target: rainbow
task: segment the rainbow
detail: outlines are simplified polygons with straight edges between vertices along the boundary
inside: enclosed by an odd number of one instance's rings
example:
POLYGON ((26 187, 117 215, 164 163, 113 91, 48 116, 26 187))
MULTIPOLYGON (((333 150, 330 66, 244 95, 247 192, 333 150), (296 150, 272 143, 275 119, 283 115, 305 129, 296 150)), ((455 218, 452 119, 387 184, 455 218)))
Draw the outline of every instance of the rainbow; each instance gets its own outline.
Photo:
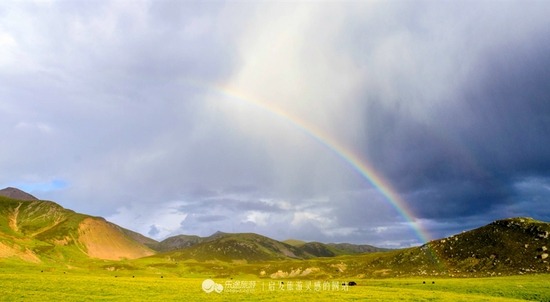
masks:
POLYGON ((248 97, 230 88, 212 85, 206 85, 195 82, 185 81, 195 86, 199 86, 206 89, 237 100, 244 102, 285 121, 294 126, 313 139, 330 150, 336 155, 342 159, 352 168, 373 185, 389 202, 401 217, 403 217, 415 233, 422 244, 429 242, 431 237, 427 231, 419 224, 415 222, 416 218, 413 212, 386 179, 379 174, 369 163, 356 153, 334 138, 327 134, 323 133, 320 129, 298 117, 274 105, 261 102, 248 97))

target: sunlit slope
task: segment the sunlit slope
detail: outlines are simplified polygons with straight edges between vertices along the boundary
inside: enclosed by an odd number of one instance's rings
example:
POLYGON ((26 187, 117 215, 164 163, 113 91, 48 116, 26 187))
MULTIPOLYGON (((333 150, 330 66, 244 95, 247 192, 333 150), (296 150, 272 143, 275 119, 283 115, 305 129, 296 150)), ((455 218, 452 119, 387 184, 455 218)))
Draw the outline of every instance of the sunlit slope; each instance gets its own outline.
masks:
POLYGON ((86 253, 91 257, 95 258, 116 260, 125 258, 132 259, 148 256, 154 254, 154 252, 128 237, 122 232, 103 219, 90 217, 83 220, 79 225, 79 236, 78 241, 85 246, 86 253))
POLYGON ((116 227, 101 218, 76 213, 50 201, 34 200, 18 200, 0 196, 0 258, 13 259, 35 262, 41 262, 45 259, 70 260, 76 260, 90 258, 111 259, 136 258, 151 255, 155 253, 123 233, 120 227, 116 227))

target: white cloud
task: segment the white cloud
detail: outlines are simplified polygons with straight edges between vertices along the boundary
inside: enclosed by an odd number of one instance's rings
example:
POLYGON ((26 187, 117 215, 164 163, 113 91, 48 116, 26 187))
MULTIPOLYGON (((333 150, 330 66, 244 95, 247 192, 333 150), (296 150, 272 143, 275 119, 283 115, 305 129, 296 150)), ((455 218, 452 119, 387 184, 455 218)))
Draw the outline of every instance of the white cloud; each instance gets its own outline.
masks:
POLYGON ((152 238, 157 239, 163 239, 180 228, 180 224, 187 216, 187 214, 177 211, 177 207, 185 203, 179 201, 152 203, 133 203, 128 200, 128 205, 118 208, 115 214, 105 217, 108 220, 128 229, 147 235, 151 229, 151 225, 155 225, 156 231, 152 238))
POLYGON ((20 130, 34 130, 45 134, 49 134, 53 133, 54 129, 50 124, 44 123, 32 123, 21 121, 15 125, 15 129, 20 130))

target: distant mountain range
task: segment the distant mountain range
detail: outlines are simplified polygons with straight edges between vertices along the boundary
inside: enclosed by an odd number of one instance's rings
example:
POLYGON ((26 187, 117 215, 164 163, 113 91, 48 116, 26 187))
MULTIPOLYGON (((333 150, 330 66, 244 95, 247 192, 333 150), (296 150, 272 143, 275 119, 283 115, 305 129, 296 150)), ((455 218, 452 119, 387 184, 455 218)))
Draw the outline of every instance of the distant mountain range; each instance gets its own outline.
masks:
MULTIPOLYGON (((220 263, 247 264, 231 266, 231 273, 251 273, 263 276, 280 277, 302 276, 306 271, 315 273, 319 276, 393 277, 423 275, 454 276, 486 276, 550 272, 549 256, 550 238, 550 224, 528 218, 514 218, 499 220, 477 229, 427 243, 420 247, 392 250, 363 245, 308 242, 292 239, 281 242, 261 235, 250 233, 237 234, 217 232, 207 237, 180 235, 168 238, 160 242, 107 221, 103 218, 78 213, 64 208, 54 202, 39 200, 29 194, 14 188, 0 189, 0 261, 62 265, 69 267, 80 265, 88 266, 98 260, 111 260, 144 259, 145 263, 156 262, 166 266, 173 262, 220 263), (259 263, 260 269, 253 263, 259 263)), ((219 265, 204 269, 219 269, 219 265)))

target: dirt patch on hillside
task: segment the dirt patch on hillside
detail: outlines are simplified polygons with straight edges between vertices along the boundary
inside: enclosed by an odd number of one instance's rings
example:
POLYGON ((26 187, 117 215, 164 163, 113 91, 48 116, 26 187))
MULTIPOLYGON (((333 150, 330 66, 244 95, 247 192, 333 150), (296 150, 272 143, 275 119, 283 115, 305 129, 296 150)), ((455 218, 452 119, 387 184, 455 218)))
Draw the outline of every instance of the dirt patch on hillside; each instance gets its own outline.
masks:
POLYGON ((17 217, 18 219, 19 211, 20 206, 21 208, 22 203, 19 203, 19 205, 9 213, 8 218, 9 219, 8 224, 11 229, 16 232, 18 232, 17 217))
POLYGON ((155 253, 145 247, 144 247, 125 236, 121 231, 113 227, 103 220, 92 218, 86 218, 80 223, 79 230, 79 241, 86 246, 87 254, 91 257, 112 260, 129 259, 133 259, 151 255, 155 253))
POLYGON ((0 258, 7 258, 16 257, 22 260, 29 262, 36 263, 40 263, 41 261, 33 252, 26 248, 25 247, 23 251, 21 247, 15 245, 12 247, 8 245, 1 242, 0 243, 0 258))
POLYGON ((63 237, 63 239, 58 239, 60 240, 54 239, 52 239, 52 242, 57 245, 66 245, 70 243, 71 242, 71 238, 67 236, 63 237))

